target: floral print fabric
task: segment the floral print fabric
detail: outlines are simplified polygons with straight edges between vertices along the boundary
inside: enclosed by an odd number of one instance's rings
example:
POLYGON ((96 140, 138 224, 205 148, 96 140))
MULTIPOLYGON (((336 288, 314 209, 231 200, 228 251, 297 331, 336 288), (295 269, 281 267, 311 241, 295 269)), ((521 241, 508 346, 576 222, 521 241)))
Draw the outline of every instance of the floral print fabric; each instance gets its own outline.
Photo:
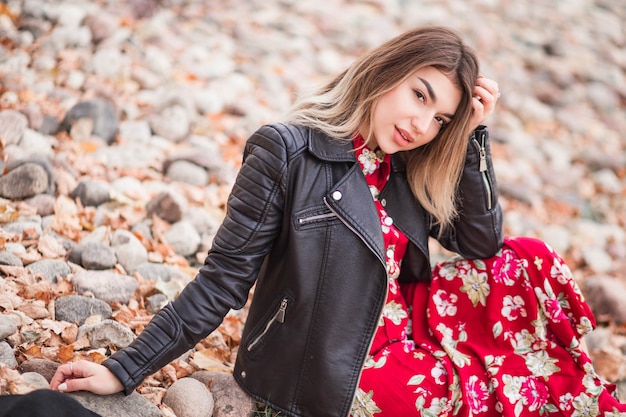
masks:
POLYGON ((434 267, 432 281, 400 285, 396 281, 407 241, 388 218, 377 198, 389 175, 388 158, 363 147, 362 139, 357 138, 354 145, 381 219, 381 226, 387 247, 388 297, 357 390, 351 413, 352 417, 435 416, 501 416, 530 417, 534 416, 609 417, 626 416, 626 407, 614 397, 615 387, 598 377, 580 342, 581 337, 590 332, 595 324, 594 318, 568 268, 557 254, 543 242, 529 238, 507 238, 501 250, 491 258, 483 260, 452 259, 434 267))

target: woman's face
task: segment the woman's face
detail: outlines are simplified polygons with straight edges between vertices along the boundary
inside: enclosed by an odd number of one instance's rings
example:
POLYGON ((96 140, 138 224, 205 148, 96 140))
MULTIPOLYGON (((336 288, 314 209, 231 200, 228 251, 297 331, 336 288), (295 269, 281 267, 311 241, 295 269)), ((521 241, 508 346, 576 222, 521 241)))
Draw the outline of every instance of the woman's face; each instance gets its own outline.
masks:
POLYGON ((374 138, 377 146, 387 154, 415 149, 432 141, 444 126, 451 122, 461 98, 461 92, 446 75, 433 67, 424 67, 415 72, 400 84, 383 95, 376 104, 374 108, 372 121, 374 138))

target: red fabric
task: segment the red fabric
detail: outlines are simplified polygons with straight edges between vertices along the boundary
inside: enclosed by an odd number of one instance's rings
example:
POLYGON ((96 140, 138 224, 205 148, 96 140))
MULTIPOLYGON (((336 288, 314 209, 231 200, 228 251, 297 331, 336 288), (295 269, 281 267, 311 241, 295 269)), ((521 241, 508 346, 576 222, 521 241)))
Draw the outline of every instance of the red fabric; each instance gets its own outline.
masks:
POLYGON ((579 339, 595 327, 594 318, 568 268, 552 249, 540 241, 528 238, 507 238, 501 252, 486 260, 454 259, 440 264, 434 269, 432 283, 421 282, 400 288, 396 280, 407 243, 406 237, 391 223, 377 198, 389 176, 389 157, 361 147, 364 142, 357 136, 354 145, 381 219, 381 227, 386 244, 389 281, 388 298, 367 360, 364 366, 351 413, 351 417, 444 416, 524 416, 618 417, 626 415, 626 406, 614 398, 615 387, 602 380, 595 372, 589 358, 580 348, 579 339))

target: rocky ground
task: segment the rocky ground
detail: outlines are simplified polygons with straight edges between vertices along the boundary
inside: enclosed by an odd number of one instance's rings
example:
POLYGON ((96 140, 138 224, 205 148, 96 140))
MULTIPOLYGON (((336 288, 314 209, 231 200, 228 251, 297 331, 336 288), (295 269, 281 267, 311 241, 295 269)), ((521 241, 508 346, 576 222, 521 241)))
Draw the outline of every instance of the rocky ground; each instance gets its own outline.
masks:
MULTIPOLYGON (((0 393, 23 393, 46 385, 57 364, 79 359, 102 360, 112 351, 128 344, 161 305, 174 297, 194 275, 205 254, 223 214, 224 203, 239 165, 244 140, 261 124, 279 120, 299 91, 341 70, 362 52, 411 27, 427 24, 443 24, 463 33, 482 59, 482 73, 498 81, 502 94, 497 112, 489 119, 507 234, 539 236, 558 250, 567 260, 597 316, 598 328, 587 340, 599 372, 626 392, 626 142, 626 5, 622 0, 571 0, 559 2, 523 2, 507 0, 332 0, 322 1, 302 0, 5 0, 0 3, 0 265, 0 393)), ((133 396, 103 399, 87 395, 76 396, 103 415, 237 416, 250 404, 232 389, 229 375, 246 312, 231 312, 222 326, 193 350, 147 380, 133 396)), ((432 245, 437 257, 447 255, 432 245)))

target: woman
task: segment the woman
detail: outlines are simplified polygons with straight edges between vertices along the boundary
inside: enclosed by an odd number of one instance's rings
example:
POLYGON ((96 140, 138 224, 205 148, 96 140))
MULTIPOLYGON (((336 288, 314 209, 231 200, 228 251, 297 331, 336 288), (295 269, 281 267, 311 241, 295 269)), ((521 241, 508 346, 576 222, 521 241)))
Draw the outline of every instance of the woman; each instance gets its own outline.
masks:
POLYGON ((101 365, 85 362, 60 366, 50 386, 61 391, 89 390, 98 393, 131 392, 147 376, 191 348, 217 327, 229 309, 243 307, 252 285, 256 285, 233 375, 248 394, 288 416, 368 416, 504 415, 576 414, 574 400, 557 400, 549 395, 588 392, 603 411, 626 411, 599 382, 577 342, 593 320, 570 277, 563 273, 558 276, 559 294, 568 302, 567 335, 560 341, 552 330, 567 333, 553 316, 554 326, 542 314, 522 309, 541 298, 531 291, 536 281, 549 288, 553 279, 545 270, 530 270, 536 257, 554 264, 559 258, 535 240, 511 240, 505 244, 486 127, 480 124, 492 113, 499 94, 497 82, 480 76, 476 57, 451 30, 429 26, 407 32, 367 54, 316 93, 296 104, 286 123, 261 127, 247 142, 243 164, 228 202, 226 217, 197 276, 174 302, 162 309, 131 346, 115 353, 101 365), (559 365, 571 367, 574 377, 555 384, 529 381, 534 374, 508 356, 522 354, 514 349, 558 355, 559 365), (431 270, 427 240, 431 236, 463 258, 431 270), (540 332, 528 333, 527 326, 545 324, 540 332), (529 404, 532 393, 545 393, 549 394, 529 404), (523 385, 527 399, 511 393, 523 385), (489 296, 490 284, 499 298, 489 296), (482 342, 495 350, 483 351, 482 342))

